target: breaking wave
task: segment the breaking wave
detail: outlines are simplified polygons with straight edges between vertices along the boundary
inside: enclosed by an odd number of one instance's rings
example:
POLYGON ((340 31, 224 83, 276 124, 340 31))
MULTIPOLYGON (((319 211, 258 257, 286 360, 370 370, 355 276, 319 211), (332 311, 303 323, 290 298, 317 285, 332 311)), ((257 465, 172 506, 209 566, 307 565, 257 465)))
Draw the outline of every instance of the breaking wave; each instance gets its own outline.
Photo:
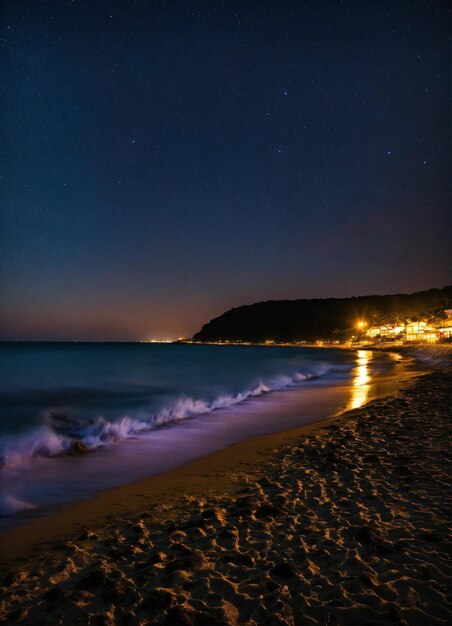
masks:
POLYGON ((25 501, 19 499, 11 495, 5 494, 0 494, 0 516, 9 516, 21 512, 28 510, 35 509, 35 505, 25 501))
MULTIPOLYGON (((0 439, 0 467, 13 469, 19 467, 36 458, 48 458, 86 452, 122 440, 136 438, 151 430, 173 422, 232 406, 273 391, 283 390, 309 379, 316 378, 331 369, 327 367, 315 374, 296 373, 292 376, 286 375, 279 376, 268 382, 261 382, 251 389, 232 395, 220 395, 211 401, 186 397, 181 398, 172 405, 148 416, 144 415, 139 419, 126 416, 112 422, 102 417, 91 420, 77 420, 61 412, 49 411, 44 415, 42 424, 24 433, 4 436, 0 439)), ((15 505, 12 500, 8 506, 1 504, 0 509, 22 506, 18 500, 15 505)))

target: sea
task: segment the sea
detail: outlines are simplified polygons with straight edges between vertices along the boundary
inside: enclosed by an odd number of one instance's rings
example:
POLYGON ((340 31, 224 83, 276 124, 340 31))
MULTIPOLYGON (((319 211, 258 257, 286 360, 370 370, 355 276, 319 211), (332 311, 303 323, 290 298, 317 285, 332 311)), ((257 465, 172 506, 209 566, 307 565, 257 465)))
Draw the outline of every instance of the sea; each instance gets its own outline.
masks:
POLYGON ((0 343, 0 366, 3 373, 0 388, 0 531, 47 513, 68 502, 94 497, 97 492, 126 484, 153 474, 159 474, 237 442, 263 434, 291 429, 363 404, 370 398, 372 379, 395 365, 395 356, 363 350, 299 347, 134 343, 20 343, 0 343))

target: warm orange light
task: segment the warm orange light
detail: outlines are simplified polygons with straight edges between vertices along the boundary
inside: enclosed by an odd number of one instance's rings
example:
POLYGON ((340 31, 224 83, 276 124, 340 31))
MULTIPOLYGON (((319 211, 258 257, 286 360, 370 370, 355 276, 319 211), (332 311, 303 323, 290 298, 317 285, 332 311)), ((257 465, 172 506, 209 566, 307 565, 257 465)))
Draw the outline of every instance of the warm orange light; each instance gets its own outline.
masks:
POLYGON ((364 321, 360 321, 356 324, 359 329, 365 328, 364 327, 368 324, 364 321))
POLYGON ((370 387, 371 378, 370 375, 370 370, 368 366, 370 360, 373 356, 371 352, 361 350, 357 350, 357 365, 352 383, 351 392, 351 396, 348 409, 356 409, 364 405, 368 398, 370 387))

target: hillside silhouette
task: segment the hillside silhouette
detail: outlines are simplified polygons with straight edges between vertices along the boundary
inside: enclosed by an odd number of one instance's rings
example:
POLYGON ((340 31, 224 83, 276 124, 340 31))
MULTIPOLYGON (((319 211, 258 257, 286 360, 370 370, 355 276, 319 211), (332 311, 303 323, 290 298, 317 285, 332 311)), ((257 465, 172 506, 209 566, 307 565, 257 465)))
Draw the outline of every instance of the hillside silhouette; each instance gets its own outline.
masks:
POLYGON ((431 319, 443 316, 443 310, 451 307, 452 286, 448 286, 441 289, 432 289, 412 294, 376 295, 345 298, 284 300, 280 301, 266 301, 234 308, 213 319, 203 326, 201 330, 193 336, 192 340, 205 342, 230 341, 263 342, 270 340, 277 342, 290 342, 323 340, 327 341, 338 340, 350 337, 359 320, 365 320, 369 325, 419 319, 431 319))

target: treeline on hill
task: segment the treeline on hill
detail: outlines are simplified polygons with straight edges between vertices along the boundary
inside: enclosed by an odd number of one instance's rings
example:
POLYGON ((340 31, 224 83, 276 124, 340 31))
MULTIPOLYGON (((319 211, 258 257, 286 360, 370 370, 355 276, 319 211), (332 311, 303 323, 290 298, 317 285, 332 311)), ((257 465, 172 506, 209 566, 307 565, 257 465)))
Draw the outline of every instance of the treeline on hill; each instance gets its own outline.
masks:
POLYGON ((358 320, 365 320, 370 325, 374 325, 399 321, 443 317, 442 311, 451 307, 452 288, 448 286, 441 289, 433 289, 408 295, 402 294, 380 296, 376 295, 346 298, 308 299, 261 302, 232 309, 207 323, 192 339, 196 341, 238 341, 261 342, 272 340, 279 342, 326 340, 341 340, 351 336, 358 320))

